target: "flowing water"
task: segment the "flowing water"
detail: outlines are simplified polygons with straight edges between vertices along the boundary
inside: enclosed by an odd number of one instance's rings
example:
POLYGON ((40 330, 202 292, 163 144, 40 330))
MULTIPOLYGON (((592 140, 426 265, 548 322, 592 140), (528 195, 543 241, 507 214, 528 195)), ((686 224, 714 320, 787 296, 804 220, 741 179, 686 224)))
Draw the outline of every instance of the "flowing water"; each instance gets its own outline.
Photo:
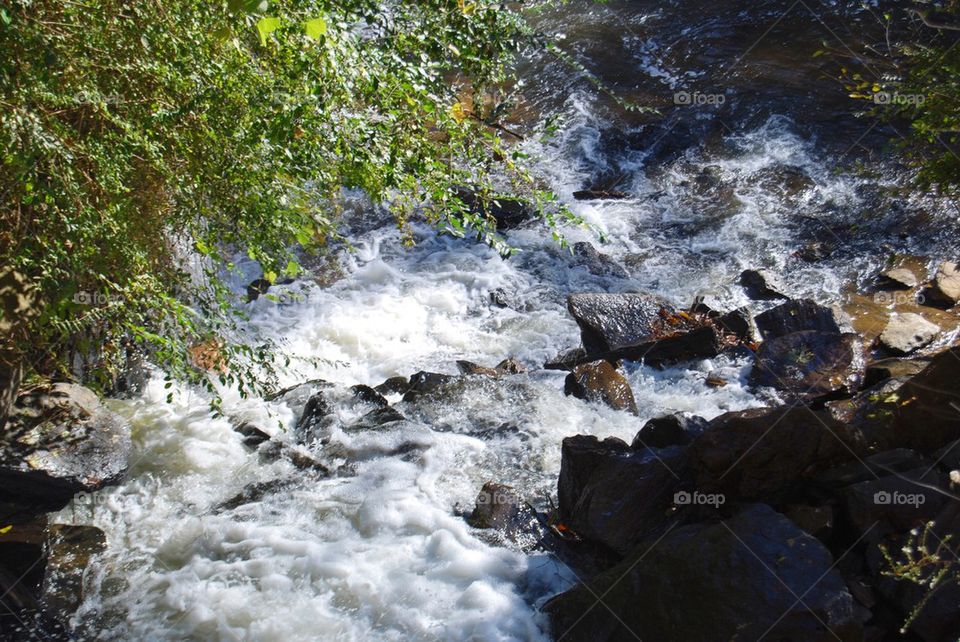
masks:
MULTIPOLYGON (((871 274, 894 249, 935 255, 949 247, 952 204, 896 193, 907 178, 883 147, 895 131, 849 114, 852 106, 829 76, 839 63, 811 56, 823 39, 844 39, 868 13, 845 14, 842 3, 788 2, 574 2, 536 20, 547 33, 564 35, 562 48, 604 83, 601 88, 549 53, 524 62, 524 113, 562 115, 560 132, 545 141, 533 136, 524 143, 561 197, 608 238, 602 247, 590 230, 568 229, 569 241, 591 241, 625 268, 629 276, 590 273, 537 226, 508 233, 509 242, 523 251, 506 261, 485 247, 416 227, 417 246, 404 249, 390 221, 369 210, 352 214, 355 251, 340 253, 343 278, 325 287, 299 282, 280 288, 280 302, 263 298, 249 305, 251 333, 272 339, 297 360, 284 385, 318 377, 337 384, 337 421, 325 426, 313 453, 336 472, 325 479, 297 469, 284 459, 263 463, 231 428, 231 419, 251 421, 288 440, 302 404, 223 395, 228 419, 212 419, 205 395, 181 388, 170 403, 161 378, 153 379, 141 397, 112 403, 133 425, 135 449, 128 481, 66 509, 61 518, 98 526, 108 533, 109 548, 92 569, 86 600, 76 619, 90 635, 109 640, 547 640, 538 605, 576 580, 572 572, 546 552, 501 542, 468 526, 463 517, 485 481, 506 482, 543 510, 555 494, 561 439, 577 433, 631 439, 647 418, 678 411, 709 417, 771 401, 745 386, 749 361, 732 356, 660 370, 627 364, 641 418, 563 396, 563 373, 538 369, 544 361, 579 343, 577 327, 564 308, 567 293, 582 291, 645 291, 687 306, 698 294, 724 310, 748 303, 734 281, 745 267, 768 267, 782 274, 793 293, 836 302, 845 284, 871 274), (511 355, 532 368, 528 374, 467 386, 443 401, 395 405, 409 420, 378 430, 344 430, 365 408, 347 401, 347 387, 423 370, 455 374, 457 358, 492 365, 511 355), (607 183, 633 195, 624 201, 575 202, 572 191, 607 183), (220 506, 252 482, 284 481, 252 501, 231 507, 220 506), (660 117, 626 112, 611 95, 661 108, 660 117), (674 104, 676 93, 723 96, 722 104, 674 104), (706 376, 717 371, 731 383, 719 389, 705 386, 706 376), (505 291, 511 307, 491 305, 490 292, 505 291)), ((248 264, 237 288, 259 274, 248 264)))

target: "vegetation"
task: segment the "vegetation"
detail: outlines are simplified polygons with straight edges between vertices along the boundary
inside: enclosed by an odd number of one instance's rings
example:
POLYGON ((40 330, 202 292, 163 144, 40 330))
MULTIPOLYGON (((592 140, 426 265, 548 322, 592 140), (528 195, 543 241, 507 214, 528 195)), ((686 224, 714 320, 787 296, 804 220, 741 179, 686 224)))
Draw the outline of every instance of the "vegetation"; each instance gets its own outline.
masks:
POLYGON ((551 225, 569 215, 522 169, 523 154, 503 140, 511 135, 498 123, 503 101, 492 107, 483 97, 504 84, 512 55, 536 39, 520 14, 493 0, 425 0, 420 2, 353 0, 144 0, 12 0, 0 9, 0 126, 3 132, 0 177, 0 261, 28 279, 39 294, 40 315, 4 339, 3 353, 24 358, 48 375, 66 370, 65 355, 97 355, 94 371, 106 382, 130 350, 145 348, 172 375, 206 383, 205 368, 244 391, 264 380, 262 366, 271 364, 271 346, 248 346, 231 333, 240 313, 223 277, 238 252, 262 263, 268 281, 300 271, 291 247, 317 251, 337 238, 337 203, 343 189, 360 189, 375 203, 391 209, 402 232, 416 216, 456 235, 476 234, 505 252, 489 213, 500 193, 522 194, 551 225))

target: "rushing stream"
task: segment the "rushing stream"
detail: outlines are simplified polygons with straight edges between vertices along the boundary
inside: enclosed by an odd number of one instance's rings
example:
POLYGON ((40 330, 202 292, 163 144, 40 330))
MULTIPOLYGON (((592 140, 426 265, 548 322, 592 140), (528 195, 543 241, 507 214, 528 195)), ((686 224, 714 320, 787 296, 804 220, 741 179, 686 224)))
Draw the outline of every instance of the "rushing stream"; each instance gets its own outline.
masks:
MULTIPOLYGON (((107 640, 546 640, 538 604, 575 582, 573 573, 548 553, 496 541, 464 520, 485 481, 508 483, 543 510, 555 496, 562 438, 578 433, 631 439, 646 419, 677 410, 710 417, 770 401, 745 385, 749 361, 727 357, 660 370, 627 363, 641 418, 563 396, 563 373, 539 369, 543 362, 580 343, 577 327, 564 306, 567 294, 580 291, 651 291, 685 307, 699 294, 716 308, 730 309, 749 302, 734 282, 744 267, 766 267, 780 273, 795 294, 837 303, 845 285, 874 271, 892 250, 932 253, 952 242, 935 222, 957 217, 950 204, 898 196, 893 189, 907 180, 883 149, 891 129, 850 115, 851 103, 829 75, 838 63, 811 56, 822 39, 846 38, 849 20, 870 20, 862 13, 841 16, 840 3, 790 2, 690 2, 572 3, 537 19, 545 32, 564 35, 562 48, 605 83, 602 89, 548 53, 524 64, 526 114, 561 114, 561 130, 549 140, 530 138, 525 143, 560 196, 609 239, 603 246, 589 230, 569 229, 568 240, 592 242, 627 271, 590 269, 557 246, 538 224, 507 233, 509 242, 523 251, 505 261, 489 248, 416 227, 417 246, 404 249, 390 220, 368 211, 352 214, 354 251, 338 255, 344 277, 325 287, 300 280, 250 304, 251 331, 276 341, 296 362, 284 385, 318 377, 334 383, 344 401, 312 452, 336 472, 328 479, 308 474, 284 459, 266 463, 244 446, 230 419, 254 422, 273 434, 290 434, 303 404, 241 398, 224 390, 225 419, 212 419, 205 395, 181 388, 170 403, 161 377, 154 378, 140 398, 112 402, 133 425, 135 449, 128 481, 65 509, 61 518, 96 525, 107 533, 109 548, 94 566, 86 601, 77 617, 88 633, 107 640), (454 374, 458 358, 492 366, 510 355, 527 364, 530 373, 465 387, 445 401, 410 404, 390 398, 409 420, 377 430, 345 430, 366 408, 347 402, 346 388, 423 370, 454 374), (571 192, 606 182, 633 196, 623 201, 574 201, 571 192), (280 479, 289 482, 239 506, 220 506, 249 484, 280 479), (662 109, 656 117, 625 112, 607 92, 662 109), (704 385, 711 372, 730 381, 724 388, 704 385), (509 308, 491 304, 490 293, 505 292, 509 308), (916 236, 915 221, 926 221, 927 237, 916 236), (678 91, 697 104, 674 105, 678 91), (870 173, 854 171, 854 161, 862 161, 870 173)), ((254 265, 245 265, 237 288, 259 275, 254 265)))

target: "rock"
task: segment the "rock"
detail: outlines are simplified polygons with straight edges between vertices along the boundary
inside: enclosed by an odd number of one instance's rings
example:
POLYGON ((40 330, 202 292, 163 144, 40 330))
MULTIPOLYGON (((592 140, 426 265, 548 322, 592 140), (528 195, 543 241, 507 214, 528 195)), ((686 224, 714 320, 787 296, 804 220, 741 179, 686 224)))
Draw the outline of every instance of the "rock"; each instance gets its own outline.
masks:
POLYGON ((642 294, 573 294, 568 297, 568 309, 580 328, 583 347, 589 355, 603 354, 648 343, 658 338, 658 330, 662 324, 662 311, 672 313, 674 309, 665 301, 655 296, 642 294))
POLYGON ((512 301, 512 299, 503 288, 497 288, 489 292, 489 296, 491 304, 501 308, 512 308, 516 306, 512 301))
POLYGON ((47 614, 66 624, 83 602, 83 582, 84 574, 93 557, 106 550, 107 542, 105 533, 99 529, 91 526, 54 524, 48 528, 46 569, 43 582, 43 602, 47 614))
POLYGON ((939 334, 940 328, 935 324, 928 322, 920 315, 913 313, 896 313, 891 316, 889 321, 880 337, 880 343, 892 352, 899 354, 907 354, 928 344, 939 334))
POLYGON ((747 505, 736 515, 721 522, 700 523, 675 528, 662 537, 639 544, 625 561, 590 581, 588 587, 581 585, 550 600, 543 608, 550 618, 553 637, 567 641, 614 642, 625 640, 722 640, 861 641, 862 625, 855 613, 853 600, 827 549, 813 537, 800 530, 786 518, 764 505, 747 505))
POLYGON ((752 316, 748 308, 743 307, 721 315, 716 318, 715 324, 727 332, 737 337, 740 341, 753 342, 757 340, 757 330, 752 316))
POLYGON ((244 437, 243 444, 250 448, 255 448, 261 444, 271 439, 270 435, 252 423, 244 422, 234 427, 234 431, 240 434, 244 437))
POLYGON ((22 391, 9 418, 0 450, 0 502, 14 506, 23 506, 35 512, 54 511, 63 508, 78 492, 91 492, 120 480, 126 471, 131 445, 129 429, 119 417, 102 406, 93 391, 75 384, 56 383, 29 388, 22 391))
POLYGON ((629 273, 622 266, 605 254, 599 252, 592 244, 584 242, 578 242, 573 245, 572 249, 575 265, 583 267, 591 274, 598 276, 606 276, 620 278, 629 278, 629 273))
POLYGON ((559 516, 562 523, 582 538, 605 545, 621 554, 629 552, 638 540, 663 524, 673 501, 674 493, 679 489, 688 469, 686 449, 674 447, 654 452, 649 450, 635 451, 620 440, 612 439, 601 441, 592 436, 580 435, 563 439, 561 468, 558 485, 559 516))
POLYGON ((482 366, 473 362, 462 360, 458 360, 456 364, 461 373, 468 376, 486 376, 495 378, 499 375, 495 369, 482 366))
POLYGON ((378 428, 388 424, 406 420, 404 415, 395 409, 389 406, 374 409, 366 414, 356 423, 348 427, 347 430, 364 430, 378 428))
POLYGON ((911 270, 905 267, 898 267, 886 271, 880 274, 880 280, 881 284, 892 289, 911 289, 918 286, 920 282, 915 273, 911 270))
POLYGON ((213 512, 218 513, 225 511, 233 510, 242 506, 253 503, 262 501, 264 498, 282 491, 286 491, 294 485, 295 480, 286 478, 278 478, 267 481, 259 482, 253 482, 244 486, 242 490, 237 494, 216 506, 213 512))
POLYGON ((685 361, 707 359, 715 357, 721 353, 728 345, 720 331, 714 325, 707 325, 688 331, 683 331, 634 348, 622 350, 613 354, 619 358, 641 361, 649 365, 658 366, 685 361))
POLYGON ((823 541, 828 540, 832 534, 835 520, 833 507, 829 505, 814 506, 802 505, 790 505, 783 511, 784 515, 805 532, 823 541))
POLYGON ((960 347, 954 347, 936 356, 923 371, 909 380, 896 391, 895 395, 884 400, 876 412, 889 412, 892 446, 912 448, 921 452, 932 452, 960 437, 960 351, 960 347))
POLYGON ((602 360, 576 366, 565 380, 565 393, 590 402, 602 402, 617 410, 624 410, 637 414, 638 410, 628 381, 615 367, 605 360, 602 360))
POLYGON ((739 278, 739 283, 744 289, 748 297, 755 300, 790 299, 785 293, 786 289, 776 276, 764 270, 748 270, 743 271, 739 278))
POLYGON ((904 533, 915 527, 921 527, 938 514, 946 499, 944 495, 933 489, 946 487, 946 476, 936 469, 920 468, 907 472, 870 479, 850 486, 843 492, 846 520, 854 529, 856 536, 869 543, 875 543, 895 533, 904 533))
POLYGON ((248 284, 246 288, 247 302, 251 302, 258 299, 261 295, 266 293, 272 285, 270 281, 263 278, 259 278, 248 284))
POLYGON ((443 388, 455 379, 450 375, 421 371, 410 376, 408 390, 404 393, 403 401, 408 402, 416 401, 422 395, 435 393, 443 388))
POLYGON ((497 364, 494 369, 498 375, 509 375, 522 374, 527 372, 527 370, 523 363, 512 357, 510 357, 497 364))
POLYGON ((476 505, 468 521, 475 527, 484 529, 488 528, 506 530, 517 520, 526 505, 511 487, 489 481, 482 488, 476 500, 476 505))
POLYGON ((825 470, 817 476, 816 485, 830 494, 836 494, 847 487, 862 482, 875 480, 888 475, 905 473, 918 468, 933 469, 933 462, 921 455, 909 449, 898 448, 874 454, 825 470))
POLYGON ((381 408, 388 406, 390 402, 379 392, 368 385, 358 384, 351 387, 351 391, 355 399, 362 403, 371 404, 381 408))
POLYGON ((333 409, 324 392, 320 391, 314 394, 309 398, 297 423, 295 429, 296 440, 300 443, 305 443, 318 437, 318 429, 325 423, 324 419, 333 413, 333 409))
POLYGON ((728 384, 728 380, 724 379, 722 375, 716 372, 711 372, 705 380, 705 384, 709 387, 717 388, 724 387, 728 384))
POLYGON ((326 381, 321 379, 313 379, 272 392, 264 396, 265 401, 273 401, 282 399, 289 404, 294 405, 298 405, 305 404, 310 397, 320 390, 325 390, 334 387, 332 383, 326 381))
POLYGON ((467 189, 459 189, 456 194, 472 212, 493 218, 498 230, 506 230, 515 228, 534 217, 535 213, 532 207, 527 203, 515 199, 496 197, 486 199, 477 195, 474 191, 467 189))
POLYGON ((690 450, 699 489, 705 492, 721 492, 726 494, 728 502, 738 499, 773 501, 816 478, 818 472, 850 460, 859 449, 845 427, 826 413, 801 406, 786 406, 777 408, 762 408, 727 413, 712 420, 702 434, 694 438, 690 450))
POLYGON ((755 319, 756 324, 765 341, 800 331, 816 330, 821 332, 837 334, 841 333, 841 324, 838 318, 838 312, 820 305, 811 300, 801 299, 786 302, 758 315, 755 319))
POLYGON ((954 307, 960 300, 960 263, 949 261, 945 261, 939 268, 930 287, 923 292, 925 303, 934 306, 948 309, 954 307))
POLYGON ((809 241, 792 254, 793 256, 803 261, 810 263, 820 262, 830 257, 835 249, 834 244, 821 241, 809 241))
POLYGON ((687 445, 698 435, 704 431, 708 423, 705 419, 697 416, 687 416, 675 414, 671 414, 648 420, 634 438, 631 447, 636 450, 647 448, 664 448, 677 445, 687 445))
POLYGON ((574 191, 572 195, 575 200, 620 200, 629 198, 628 194, 617 190, 609 189, 586 189, 584 190, 574 191))
POLYGON ((838 334, 816 331, 803 331, 781 336, 763 343, 757 353, 755 364, 750 376, 750 383, 755 386, 767 386, 786 391, 805 399, 814 399, 836 393, 851 393, 856 390, 862 377, 860 369, 862 365, 861 348, 856 334, 838 334))
POLYGON ((408 378, 400 376, 396 376, 388 379, 373 389, 382 395, 393 394, 404 394, 410 389, 411 385, 408 378))
POLYGON ((561 353, 551 360, 544 363, 544 369, 551 370, 558 370, 571 371, 577 364, 581 363, 587 359, 586 351, 582 348, 574 348, 561 353))
POLYGON ((34 615, 42 610, 43 606, 40 599, 46 562, 44 551, 46 536, 46 516, 29 523, 13 524, 12 528, 0 534, 0 594, 5 608, 0 616, 0 639, 9 640, 51 639, 56 640, 67 640, 67 636, 45 636, 43 630, 37 630, 32 620, 34 615))
POLYGON ((907 378, 917 374, 930 364, 930 358, 903 359, 899 358, 887 358, 871 362, 866 367, 863 386, 873 386, 886 380, 907 378))

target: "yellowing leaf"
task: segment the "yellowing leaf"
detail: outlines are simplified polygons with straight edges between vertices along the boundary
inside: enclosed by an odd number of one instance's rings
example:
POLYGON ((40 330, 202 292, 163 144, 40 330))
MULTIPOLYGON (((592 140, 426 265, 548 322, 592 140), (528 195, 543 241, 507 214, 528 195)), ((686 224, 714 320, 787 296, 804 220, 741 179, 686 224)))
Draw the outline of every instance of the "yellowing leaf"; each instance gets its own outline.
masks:
POLYGON ((275 272, 271 271, 266 271, 263 276, 263 278, 271 283, 275 282, 277 278, 277 274, 275 272))
POLYGON ((266 40, 269 35, 281 26, 281 20, 276 17, 266 17, 259 20, 256 26, 260 36, 261 44, 266 46, 266 40))
POLYGON ((12 525, 9 525, 4 527, 0 528, 0 534, 5 534, 9 532, 13 527, 12 525))
POLYGON ((327 24, 323 18, 316 18, 306 22, 305 27, 306 35, 313 39, 318 39, 327 33, 327 24))
POLYGON ((451 107, 451 115, 458 123, 463 121, 467 118, 467 114, 466 110, 464 106, 461 102, 455 102, 451 107))

